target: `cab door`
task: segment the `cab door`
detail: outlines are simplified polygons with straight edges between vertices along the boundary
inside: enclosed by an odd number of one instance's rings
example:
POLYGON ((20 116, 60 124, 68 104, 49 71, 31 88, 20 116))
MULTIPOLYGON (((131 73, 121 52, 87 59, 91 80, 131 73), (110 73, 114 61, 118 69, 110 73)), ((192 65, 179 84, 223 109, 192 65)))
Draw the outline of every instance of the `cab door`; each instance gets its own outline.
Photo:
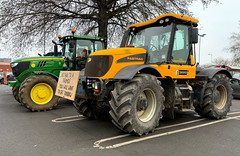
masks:
POLYGON ((171 52, 170 50, 171 61, 173 65, 172 66, 172 71, 173 69, 171 76, 174 78, 195 78, 196 70, 195 66, 191 63, 195 60, 191 60, 193 59, 192 45, 189 40, 190 36, 189 31, 190 33, 190 27, 185 25, 182 25, 178 24, 177 26, 176 24, 175 30, 172 48, 171 52))
MULTIPOLYGON (((166 61, 166 63, 159 65, 154 65, 155 68, 161 73, 162 77, 170 77, 174 79, 188 79, 195 78, 196 70, 196 69, 193 62, 195 60, 192 60, 193 58, 191 43, 189 41, 189 32, 190 27, 185 25, 176 24, 173 27, 176 29, 171 33, 171 37, 169 37, 168 42, 168 51, 166 61)), ((165 55, 161 55, 161 59, 165 58, 165 55)))

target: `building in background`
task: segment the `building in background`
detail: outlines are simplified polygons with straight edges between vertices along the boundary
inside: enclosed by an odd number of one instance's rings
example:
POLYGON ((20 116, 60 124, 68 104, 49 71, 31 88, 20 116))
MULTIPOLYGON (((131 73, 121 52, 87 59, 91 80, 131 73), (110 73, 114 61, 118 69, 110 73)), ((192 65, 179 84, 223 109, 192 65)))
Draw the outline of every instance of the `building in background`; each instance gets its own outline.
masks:
POLYGON ((0 62, 0 72, 4 72, 4 71, 9 72, 13 71, 12 70, 10 66, 10 63, 6 62, 0 62))
POLYGON ((5 62, 10 63, 11 62, 11 58, 0 58, 0 63, 5 62))
POLYGON ((0 72, 6 71, 7 72, 11 72, 12 71, 10 66, 11 58, 0 58, 0 72))

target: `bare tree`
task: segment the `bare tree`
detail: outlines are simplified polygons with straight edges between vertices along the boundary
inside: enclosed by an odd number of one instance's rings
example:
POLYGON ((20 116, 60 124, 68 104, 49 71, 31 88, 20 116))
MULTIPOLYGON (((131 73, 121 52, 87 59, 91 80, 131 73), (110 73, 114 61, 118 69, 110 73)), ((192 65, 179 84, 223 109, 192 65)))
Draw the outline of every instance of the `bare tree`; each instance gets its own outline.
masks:
MULTIPOLYGON (((79 28, 83 35, 89 35, 98 36, 113 41, 120 37, 127 24, 131 22, 138 22, 148 20, 164 13, 168 13, 172 12, 190 15, 188 9, 189 5, 196 0, 2 0, 0 3, 0 32, 1 36, 14 37, 14 42, 18 42, 19 45, 24 47, 28 43, 33 41, 37 43, 42 41, 44 36, 49 37, 61 31, 72 27, 79 28)), ((208 5, 213 1, 218 2, 218 0, 201 0, 204 6, 208 5)))
POLYGON ((233 65, 231 60, 229 59, 224 58, 220 57, 216 58, 215 58, 213 62, 214 65, 233 65))
POLYGON ((239 67, 240 63, 240 32, 238 33, 233 33, 230 39, 230 47, 228 48, 229 52, 233 54, 232 61, 232 62, 234 65, 238 65, 239 67))

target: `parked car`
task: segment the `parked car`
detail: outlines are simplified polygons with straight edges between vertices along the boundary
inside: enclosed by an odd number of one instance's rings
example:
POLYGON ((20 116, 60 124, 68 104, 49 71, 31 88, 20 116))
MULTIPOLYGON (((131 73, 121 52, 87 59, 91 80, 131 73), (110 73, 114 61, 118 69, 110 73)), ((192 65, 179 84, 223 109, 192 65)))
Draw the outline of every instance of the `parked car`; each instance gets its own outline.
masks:
POLYGON ((219 65, 221 66, 216 66, 214 67, 221 68, 227 68, 230 72, 232 75, 232 79, 230 79, 231 84, 233 91, 233 95, 232 93, 233 98, 238 99, 240 99, 240 67, 235 66, 231 66, 219 65))
POLYGON ((231 83, 233 90, 233 95, 232 93, 233 97, 234 98, 240 98, 240 80, 235 78, 233 78, 229 81, 231 81, 231 83))
MULTIPOLYGON (((9 82, 10 81, 14 81, 14 77, 12 72, 6 72, 7 81, 9 82)), ((0 84, 4 84, 4 76, 3 72, 0 72, 0 84)))
POLYGON ((9 82, 10 81, 15 81, 14 76, 12 72, 8 72, 6 73, 7 77, 7 81, 9 82))

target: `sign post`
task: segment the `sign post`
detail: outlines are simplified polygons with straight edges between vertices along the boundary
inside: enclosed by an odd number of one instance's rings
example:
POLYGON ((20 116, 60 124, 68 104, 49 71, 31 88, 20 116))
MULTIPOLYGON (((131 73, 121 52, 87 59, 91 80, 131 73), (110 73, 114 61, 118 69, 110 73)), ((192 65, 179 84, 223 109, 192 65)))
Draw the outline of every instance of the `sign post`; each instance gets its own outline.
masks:
POLYGON ((68 99, 74 101, 75 99, 76 92, 78 83, 79 75, 80 75, 80 71, 61 71, 59 77, 57 86, 56 90, 55 95, 68 99))

